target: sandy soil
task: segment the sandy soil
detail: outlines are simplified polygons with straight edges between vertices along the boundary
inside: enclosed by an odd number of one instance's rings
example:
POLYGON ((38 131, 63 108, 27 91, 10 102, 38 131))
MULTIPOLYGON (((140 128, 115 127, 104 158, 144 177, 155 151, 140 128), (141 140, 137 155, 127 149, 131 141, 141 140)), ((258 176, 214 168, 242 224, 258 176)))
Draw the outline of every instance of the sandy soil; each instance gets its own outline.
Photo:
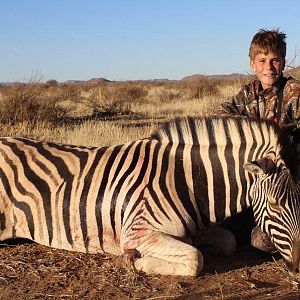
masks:
POLYGON ((125 269, 118 264, 116 257, 100 255, 90 255, 64 251, 22 241, 17 244, 2 244, 0 250, 1 255, 0 278, 0 299, 275 299, 300 299, 300 281, 298 277, 287 272, 283 262, 278 254, 267 254, 253 248, 249 245, 240 245, 235 255, 231 257, 222 257, 203 250, 205 262, 205 266, 199 277, 191 278, 164 276, 149 276, 142 273, 138 273, 132 269, 125 269))

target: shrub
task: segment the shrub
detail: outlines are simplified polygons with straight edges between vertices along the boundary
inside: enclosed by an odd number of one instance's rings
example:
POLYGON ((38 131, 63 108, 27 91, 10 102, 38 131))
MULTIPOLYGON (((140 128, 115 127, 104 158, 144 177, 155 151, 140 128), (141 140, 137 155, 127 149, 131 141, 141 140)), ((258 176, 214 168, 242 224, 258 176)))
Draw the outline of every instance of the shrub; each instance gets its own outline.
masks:
POLYGON ((130 114, 132 111, 132 102, 146 96, 147 95, 147 91, 140 87, 134 86, 132 84, 124 83, 122 84, 116 84, 103 86, 97 89, 94 89, 90 97, 94 104, 94 113, 102 112, 110 114, 130 114))
POLYGON ((61 100, 60 96, 56 96, 52 93, 48 93, 47 89, 44 84, 34 83, 30 83, 26 84, 17 84, 10 86, 2 86, 0 91, 2 96, 1 98, 0 115, 0 122, 14 124, 25 121, 34 124, 41 120, 48 122, 54 122, 63 117, 66 112, 57 104, 61 100))
POLYGON ((219 95, 219 90, 218 85, 219 87, 219 82, 215 80, 211 79, 202 79, 198 81, 195 81, 194 85, 192 87, 192 97, 197 99, 201 99, 205 97, 205 96, 210 97, 215 97, 219 95))

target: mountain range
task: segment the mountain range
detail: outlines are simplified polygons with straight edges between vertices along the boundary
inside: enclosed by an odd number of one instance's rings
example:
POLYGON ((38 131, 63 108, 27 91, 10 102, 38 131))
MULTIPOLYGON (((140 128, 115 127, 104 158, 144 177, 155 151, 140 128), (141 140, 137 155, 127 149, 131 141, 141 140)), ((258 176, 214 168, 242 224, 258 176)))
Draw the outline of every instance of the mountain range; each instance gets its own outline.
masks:
MULTIPOLYGON (((250 74, 231 73, 233 74, 206 75, 202 74, 195 74, 188 76, 182 78, 178 80, 160 79, 138 80, 128 80, 125 82, 149 82, 147 83, 156 82, 166 82, 189 81, 195 81, 203 79, 207 79, 211 78, 216 79, 230 79, 245 78, 251 76, 250 74)), ((94 83, 109 83, 118 82, 101 77, 98 78, 92 78, 88 80, 69 80, 62 82, 58 82, 61 83, 71 84, 94 83)), ((288 76, 293 76, 299 79, 300 75, 300 66, 299 66, 284 72, 288 76)), ((0 84, 10 85, 12 84, 21 83, 19 82, 0 82, 0 84)), ((52 82, 50 81, 56 82, 56 80, 50 80, 47 82, 52 82)))

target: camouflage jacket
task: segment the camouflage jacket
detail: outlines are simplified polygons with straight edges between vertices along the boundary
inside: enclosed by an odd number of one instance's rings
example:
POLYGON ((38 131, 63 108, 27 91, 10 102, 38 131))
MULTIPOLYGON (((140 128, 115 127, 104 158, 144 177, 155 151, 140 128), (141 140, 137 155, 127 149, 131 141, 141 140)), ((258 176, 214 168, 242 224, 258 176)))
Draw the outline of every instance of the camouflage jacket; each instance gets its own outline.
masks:
POLYGON ((221 105, 220 113, 236 114, 259 118, 273 119, 281 125, 291 125, 300 128, 300 81, 296 80, 291 77, 287 78, 282 76, 276 84, 270 88, 263 90, 263 89, 259 80, 255 80, 244 86, 241 90, 231 101, 225 102, 221 105))

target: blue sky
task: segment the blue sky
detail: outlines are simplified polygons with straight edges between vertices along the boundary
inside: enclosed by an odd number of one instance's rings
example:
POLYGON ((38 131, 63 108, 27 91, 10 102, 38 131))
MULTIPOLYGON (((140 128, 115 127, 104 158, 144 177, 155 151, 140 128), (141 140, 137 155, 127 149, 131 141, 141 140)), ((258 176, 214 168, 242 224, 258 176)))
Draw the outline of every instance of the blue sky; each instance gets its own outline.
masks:
MULTIPOLYGON (((288 46, 287 59, 292 59, 295 55, 295 51, 300 49, 300 1, 296 0, 242 0, 98 0, 43 0, 0 0, 0 81, 25 81, 37 75, 45 80, 54 79, 60 81, 72 79, 85 80, 95 77, 102 77, 112 80, 128 80, 161 78, 176 79, 195 74, 216 74, 245 73, 249 72, 248 48, 253 35, 261 28, 279 28, 286 33, 288 46)), ((297 54, 296 65, 300 64, 300 53, 297 54)))

